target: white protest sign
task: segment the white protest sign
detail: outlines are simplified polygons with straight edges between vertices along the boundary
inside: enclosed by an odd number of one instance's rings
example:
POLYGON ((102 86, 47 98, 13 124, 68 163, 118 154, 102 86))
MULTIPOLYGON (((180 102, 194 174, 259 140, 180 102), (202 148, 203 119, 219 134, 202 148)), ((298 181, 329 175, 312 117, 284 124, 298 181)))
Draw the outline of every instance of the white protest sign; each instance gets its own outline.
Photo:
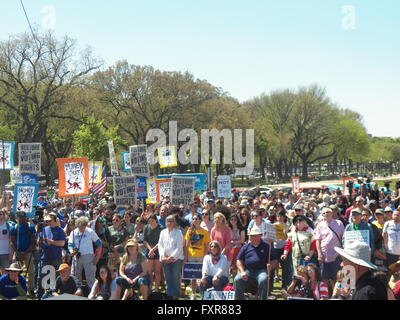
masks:
POLYGON ((217 179, 217 194, 218 198, 222 198, 229 199, 232 197, 231 188, 231 180, 230 176, 218 176, 217 179))
POLYGON ((14 168, 14 148, 15 144, 14 142, 4 141, 0 141, 0 169, 5 170, 10 170, 14 168))
POLYGON ((266 223, 266 232, 265 239, 272 241, 277 241, 275 225, 271 223, 266 223))
POLYGON ((154 179, 149 179, 146 181, 147 187, 147 196, 146 203, 149 204, 156 204, 157 202, 156 182, 156 180, 154 179))
POLYGON ((41 143, 18 143, 19 153, 19 164, 20 172, 23 173, 35 174, 40 175, 41 173, 41 143))
POLYGON ((114 175, 118 175, 118 169, 115 152, 114 150, 113 141, 108 141, 109 154, 110 160, 111 174, 114 175))
POLYGON ((135 176, 127 176, 119 177, 113 176, 114 194, 114 201, 117 207, 125 206, 126 205, 131 205, 135 206, 136 202, 136 191, 135 176))
POLYGON ((292 180, 292 191, 293 193, 297 193, 300 192, 300 178, 298 177, 293 177, 292 180))
POLYGON ((132 174, 140 176, 149 177, 150 175, 149 167, 147 159, 147 145, 137 145, 133 146, 130 146, 130 167, 132 174))
POLYGON ((350 242, 351 241, 358 240, 362 242, 364 242, 370 246, 369 230, 355 230, 351 231, 345 231, 344 236, 344 248, 347 248, 350 242))
POLYGON ((171 176, 172 185, 171 200, 173 205, 178 206, 183 203, 187 208, 193 200, 194 192, 194 188, 195 178, 191 177, 183 177, 171 176))
POLYGON ((235 291, 215 291, 211 290, 206 292, 205 291, 203 300, 234 300, 235 291))

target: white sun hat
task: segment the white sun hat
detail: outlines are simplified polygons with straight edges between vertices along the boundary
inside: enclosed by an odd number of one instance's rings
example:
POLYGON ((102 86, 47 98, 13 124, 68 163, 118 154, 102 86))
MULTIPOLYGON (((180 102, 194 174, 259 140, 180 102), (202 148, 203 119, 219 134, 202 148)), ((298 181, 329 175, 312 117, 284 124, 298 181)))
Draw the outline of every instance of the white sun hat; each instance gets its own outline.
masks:
POLYGON ((354 241, 349 241, 348 246, 344 249, 337 247, 334 248, 336 252, 340 254, 343 257, 358 265, 364 266, 368 268, 374 269, 378 269, 378 267, 371 263, 371 250, 368 245, 364 242, 357 240, 352 240, 354 241))

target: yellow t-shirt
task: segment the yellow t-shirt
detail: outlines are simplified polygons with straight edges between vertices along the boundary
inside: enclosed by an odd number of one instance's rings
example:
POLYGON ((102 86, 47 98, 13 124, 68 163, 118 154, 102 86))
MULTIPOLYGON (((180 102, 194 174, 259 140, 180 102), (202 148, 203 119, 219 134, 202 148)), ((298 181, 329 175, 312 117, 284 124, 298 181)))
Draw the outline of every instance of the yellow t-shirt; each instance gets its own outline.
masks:
POLYGON ((371 223, 373 224, 379 228, 379 229, 383 229, 383 225, 379 224, 379 222, 378 221, 375 221, 371 223))
POLYGON ((191 257, 203 257, 206 255, 206 251, 205 246, 206 245, 210 242, 210 238, 209 233, 208 231, 202 228, 198 229, 200 230, 195 230, 195 231, 191 236, 189 235, 190 231, 190 229, 186 232, 185 239, 190 241, 190 245, 188 249, 188 256, 191 257))

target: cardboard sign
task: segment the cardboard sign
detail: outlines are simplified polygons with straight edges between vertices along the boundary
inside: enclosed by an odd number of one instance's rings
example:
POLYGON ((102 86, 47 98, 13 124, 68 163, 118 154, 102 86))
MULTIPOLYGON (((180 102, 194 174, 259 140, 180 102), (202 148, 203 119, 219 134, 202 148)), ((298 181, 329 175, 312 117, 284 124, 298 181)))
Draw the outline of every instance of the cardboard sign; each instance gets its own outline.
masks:
POLYGON ((208 291, 204 292, 204 296, 203 300, 234 300, 235 292, 236 291, 222 291, 206 290, 208 291))
MULTIPOLYGON (((207 174, 205 173, 193 173, 189 174, 173 174, 174 176, 185 177, 191 177, 195 178, 195 191, 198 193, 202 193, 206 190, 208 189, 207 180, 207 174)), ((173 176, 171 175, 159 175, 158 174, 157 179, 165 179, 170 178, 173 176)))
POLYGON ((114 150, 113 141, 108 141, 109 154, 110 162, 111 174, 114 175, 118 175, 118 169, 115 152, 114 150))
POLYGON ((88 163, 89 169, 89 183, 92 184, 97 184, 101 183, 102 173, 103 162, 101 161, 91 161, 88 163))
POLYGON ((14 142, 6 141, 0 141, 0 170, 10 170, 14 168, 14 152, 15 144, 14 142))
POLYGON ((194 178, 190 177, 182 177, 172 176, 172 187, 171 200, 173 205, 178 206, 183 203, 186 207, 188 207, 191 202, 193 201, 194 195, 194 178))
POLYGON ((171 179, 156 179, 156 202, 158 202, 166 200, 167 198, 171 199, 171 193, 172 183, 171 179))
POLYGON ((167 146, 166 147, 162 147, 158 148, 158 156, 159 160, 160 168, 174 167, 178 165, 177 160, 176 146, 167 146))
POLYGON ((14 188, 14 208, 13 206, 14 213, 21 211, 25 212, 29 219, 33 219, 35 216, 35 210, 36 212, 35 206, 37 205, 38 191, 38 184, 16 184, 14 188))
POLYGON ((114 201, 117 207, 125 206, 126 205, 131 205, 136 206, 136 184, 135 180, 136 180, 134 176, 127 176, 119 177, 113 176, 114 194, 114 201))
POLYGON ((21 173, 27 173, 41 175, 41 143, 18 143, 19 153, 19 167, 21 173))
POLYGON ((300 191, 300 178, 298 177, 292 177, 292 192, 293 194, 301 192, 300 191))
POLYGON ((130 155, 130 153, 128 152, 122 152, 122 166, 123 172, 131 172, 130 155))
POLYGON ((276 238, 278 240, 286 240, 287 236, 286 238, 285 232, 286 226, 287 225, 283 224, 276 223, 275 225, 274 223, 276 238))
POLYGON ((147 178, 145 177, 140 177, 136 176, 136 198, 139 199, 146 199, 147 197, 147 178))
POLYGON ((271 241, 275 241, 277 240, 276 233, 275 225, 271 223, 266 223, 266 239, 271 241))
POLYGON ((231 184, 231 177, 229 176, 218 176, 217 179, 217 194, 218 198, 230 199, 232 197, 231 184))
POLYGON ((156 204, 157 202, 156 182, 156 180, 154 179, 147 179, 146 184, 147 190, 147 196, 146 203, 149 204, 156 204))
POLYGON ((185 263, 184 265, 183 263, 182 274, 182 279, 184 280, 201 279, 202 277, 202 263, 185 263))
POLYGON ((369 230, 354 230, 352 231, 345 231, 344 236, 344 248, 347 248, 349 244, 350 241, 357 240, 364 242, 369 246, 370 246, 370 238, 369 230))
POLYGON ((59 197, 67 197, 89 195, 89 173, 88 158, 62 158, 60 159, 56 159, 58 168, 59 180, 59 197))
POLYGON ((148 177, 150 176, 150 172, 148 163, 147 158, 147 145, 137 145, 133 146, 130 146, 130 162, 131 170, 132 174, 137 175, 148 177))

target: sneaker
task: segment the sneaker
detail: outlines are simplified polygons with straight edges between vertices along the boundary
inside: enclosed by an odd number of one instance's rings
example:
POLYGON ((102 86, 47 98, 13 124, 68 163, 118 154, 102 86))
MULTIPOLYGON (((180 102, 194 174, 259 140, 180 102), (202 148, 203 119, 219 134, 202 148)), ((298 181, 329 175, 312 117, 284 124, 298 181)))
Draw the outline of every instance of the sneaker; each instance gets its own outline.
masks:
POLYGON ((190 299, 191 300, 196 300, 196 295, 195 294, 191 294, 190 299))

